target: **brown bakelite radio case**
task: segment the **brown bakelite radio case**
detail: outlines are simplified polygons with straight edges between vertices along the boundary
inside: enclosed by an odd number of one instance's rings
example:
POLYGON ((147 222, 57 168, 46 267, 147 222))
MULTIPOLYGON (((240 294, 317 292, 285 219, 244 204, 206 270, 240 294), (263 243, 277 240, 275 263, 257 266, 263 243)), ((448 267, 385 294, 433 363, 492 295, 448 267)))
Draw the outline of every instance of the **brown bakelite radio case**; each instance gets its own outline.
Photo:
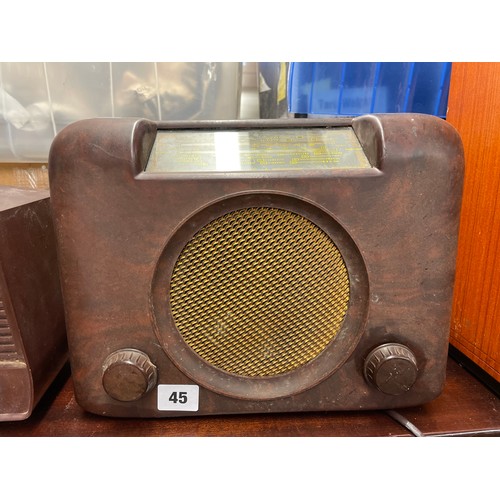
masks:
POLYGON ((27 190, 4 186, 0 186, 0 379, 0 421, 22 420, 30 416, 36 404, 67 360, 67 347, 63 305, 59 281, 55 239, 48 190, 27 190))
POLYGON ((142 417, 297 411, 384 409, 422 404, 441 394, 445 376, 463 170, 463 153, 459 135, 446 121, 428 115, 371 115, 350 119, 299 119, 255 121, 158 123, 131 119, 94 119, 71 124, 56 137, 51 150, 49 172, 75 394, 80 405, 88 411, 107 416, 142 417))

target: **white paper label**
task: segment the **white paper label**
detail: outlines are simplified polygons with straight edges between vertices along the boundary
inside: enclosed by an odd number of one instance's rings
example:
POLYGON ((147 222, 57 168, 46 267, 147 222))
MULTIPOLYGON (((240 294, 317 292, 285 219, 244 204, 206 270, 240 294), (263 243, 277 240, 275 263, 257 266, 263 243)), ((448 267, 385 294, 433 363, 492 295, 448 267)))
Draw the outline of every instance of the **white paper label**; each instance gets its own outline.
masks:
POLYGON ((199 403, 199 386, 195 385, 178 385, 160 384, 157 388, 157 400, 158 410, 163 411, 198 411, 199 403))

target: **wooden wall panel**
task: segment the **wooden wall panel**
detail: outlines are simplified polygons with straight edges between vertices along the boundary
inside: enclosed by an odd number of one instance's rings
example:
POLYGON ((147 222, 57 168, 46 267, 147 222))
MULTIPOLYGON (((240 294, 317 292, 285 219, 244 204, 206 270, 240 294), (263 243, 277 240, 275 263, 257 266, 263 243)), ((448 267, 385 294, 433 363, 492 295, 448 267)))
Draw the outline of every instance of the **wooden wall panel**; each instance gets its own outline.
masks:
POLYGON ((447 119, 460 133, 464 146, 466 167, 458 253, 450 343, 500 382, 500 63, 453 63, 447 119))

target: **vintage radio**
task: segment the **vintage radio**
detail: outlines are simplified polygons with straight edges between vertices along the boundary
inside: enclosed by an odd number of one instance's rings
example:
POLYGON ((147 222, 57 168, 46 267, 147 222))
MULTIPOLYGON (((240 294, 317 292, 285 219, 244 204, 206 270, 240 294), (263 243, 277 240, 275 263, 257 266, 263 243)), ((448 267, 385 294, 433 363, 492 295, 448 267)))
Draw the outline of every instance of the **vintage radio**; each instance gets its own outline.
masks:
POLYGON ((0 421, 22 420, 30 416, 34 407, 67 360, 67 347, 65 325, 56 254, 56 246, 48 190, 26 190, 13 187, 0 186, 0 233, 1 237, 0 252, 0 421))
POLYGON ((50 152, 49 174, 67 323, 70 357, 76 399, 84 409, 101 415, 141 417, 319 410, 385 409, 422 404, 439 395, 444 385, 463 170, 462 144, 456 131, 442 119, 426 115, 368 115, 352 119, 158 123, 129 119, 98 119, 81 121, 67 127, 56 137, 50 152))

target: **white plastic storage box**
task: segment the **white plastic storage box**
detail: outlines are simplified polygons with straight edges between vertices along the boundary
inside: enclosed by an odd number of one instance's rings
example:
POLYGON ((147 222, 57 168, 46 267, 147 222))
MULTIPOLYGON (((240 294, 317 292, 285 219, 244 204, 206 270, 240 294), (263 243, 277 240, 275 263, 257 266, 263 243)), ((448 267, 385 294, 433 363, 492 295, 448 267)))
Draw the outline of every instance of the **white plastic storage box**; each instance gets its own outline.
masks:
POLYGON ((208 63, 168 63, 164 62, 120 63, 92 62, 70 63, 12 63, 0 63, 0 162, 45 162, 54 135, 67 125, 79 119, 95 117, 142 117, 156 120, 238 119, 241 85, 241 63, 224 62, 208 63))

